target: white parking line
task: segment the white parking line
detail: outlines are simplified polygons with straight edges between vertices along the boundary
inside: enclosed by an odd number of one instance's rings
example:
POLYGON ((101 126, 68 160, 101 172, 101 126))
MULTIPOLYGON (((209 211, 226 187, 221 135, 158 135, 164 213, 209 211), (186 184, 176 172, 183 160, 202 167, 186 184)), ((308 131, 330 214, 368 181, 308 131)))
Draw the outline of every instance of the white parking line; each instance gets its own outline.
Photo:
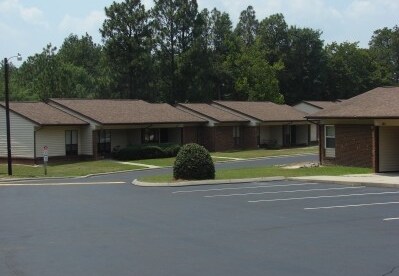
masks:
POLYGON ((126 184, 126 182, 73 182, 69 183, 0 183, 0 187, 5 186, 3 187, 16 186, 56 186, 75 185, 107 185, 122 184, 126 184))
POLYGON ((376 195, 396 194, 399 194, 399 192, 383 192, 379 193, 374 193, 354 194, 337 195, 323 196, 306 197, 294 198, 289 198, 271 199, 261 200, 247 201, 250 203, 269 202, 284 201, 302 200, 309 199, 329 198, 333 198, 348 197, 357 196, 376 195))
POLYGON ((399 218, 387 218, 382 221, 388 221, 399 220, 399 218))
POLYGON ((233 190, 252 189, 266 188, 281 187, 299 186, 316 185, 323 185, 319 183, 302 183, 300 184, 296 184, 268 185, 249 186, 247 187, 240 187, 220 188, 205 189, 197 190, 181 190, 172 192, 173 194, 182 193, 204 192, 218 191, 229 190, 233 190))
POLYGON ((363 186, 358 186, 354 187, 332 188, 320 189, 316 189, 296 190, 281 191, 267 192, 249 193, 233 194, 229 194, 213 195, 205 196, 203 197, 209 198, 220 197, 224 197, 243 196, 253 195, 272 194, 288 193, 303 192, 322 191, 342 190, 353 189, 366 188, 363 186))
MULTIPOLYGON (((304 208, 304 210, 313 210, 326 209, 343 208, 360 207, 369 206, 382 205, 399 204, 399 202, 382 202, 380 203, 370 203, 366 204, 348 205, 334 206, 316 207, 308 208, 304 208)), ((387 220, 394 220, 392 219, 384 219, 387 220)), ((398 217, 397 219, 399 219, 398 217)))

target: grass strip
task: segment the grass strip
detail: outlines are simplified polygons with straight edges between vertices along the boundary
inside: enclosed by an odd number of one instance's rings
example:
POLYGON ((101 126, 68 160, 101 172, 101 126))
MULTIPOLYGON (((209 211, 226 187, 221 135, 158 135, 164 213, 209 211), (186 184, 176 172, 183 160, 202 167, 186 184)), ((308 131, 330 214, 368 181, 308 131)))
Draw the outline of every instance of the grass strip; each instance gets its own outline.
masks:
MULTIPOLYGON (((322 175, 331 176, 335 176, 351 174, 365 174, 373 172, 368 168, 347 167, 337 166, 332 166, 308 168, 288 169, 276 166, 247 168, 235 169, 222 169, 216 171, 216 180, 235 179, 239 179, 263 177, 281 176, 286 177, 309 176, 318 176, 322 175)), ((140 181, 151 182, 174 182, 172 174, 166 174, 164 175, 143 177, 139 179, 140 181)))
POLYGON ((267 149, 245 150, 236 151, 218 152, 214 152, 210 154, 215 157, 219 156, 223 157, 242 158, 257 158, 273 156, 287 155, 302 154, 318 154, 318 146, 313 146, 311 147, 301 147, 297 148, 279 149, 274 150, 272 149, 267 149))
MULTIPOLYGON (((122 164, 114 161, 108 160, 100 160, 98 161, 90 161, 73 163, 48 165, 47 172, 47 177, 59 177, 82 176, 92 174, 120 171, 129 170, 141 169, 145 167, 126 164, 122 164)), ((42 165, 36 166, 21 165, 13 164, 13 177, 17 178, 26 177, 44 177, 44 169, 42 165)), ((1 163, 0 168, 0 177, 8 177, 7 172, 7 165, 1 163)))

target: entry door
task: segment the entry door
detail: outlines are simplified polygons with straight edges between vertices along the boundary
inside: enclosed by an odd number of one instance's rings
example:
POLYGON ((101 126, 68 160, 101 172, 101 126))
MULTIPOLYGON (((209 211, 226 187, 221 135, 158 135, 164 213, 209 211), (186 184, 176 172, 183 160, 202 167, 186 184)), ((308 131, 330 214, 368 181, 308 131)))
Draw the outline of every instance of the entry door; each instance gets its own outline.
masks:
POLYGON ((399 171, 399 127, 380 127, 379 130, 379 172, 386 172, 399 171))
POLYGON ((161 128, 160 131, 160 143, 168 143, 169 141, 168 129, 164 128, 161 128))

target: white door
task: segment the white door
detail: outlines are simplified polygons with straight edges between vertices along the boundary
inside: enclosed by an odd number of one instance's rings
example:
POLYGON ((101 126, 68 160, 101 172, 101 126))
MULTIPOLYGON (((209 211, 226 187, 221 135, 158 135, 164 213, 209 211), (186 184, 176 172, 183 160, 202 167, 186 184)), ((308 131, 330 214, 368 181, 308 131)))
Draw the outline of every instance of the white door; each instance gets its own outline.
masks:
POLYGON ((399 127, 380 127, 379 130, 379 172, 386 172, 399 171, 399 127))

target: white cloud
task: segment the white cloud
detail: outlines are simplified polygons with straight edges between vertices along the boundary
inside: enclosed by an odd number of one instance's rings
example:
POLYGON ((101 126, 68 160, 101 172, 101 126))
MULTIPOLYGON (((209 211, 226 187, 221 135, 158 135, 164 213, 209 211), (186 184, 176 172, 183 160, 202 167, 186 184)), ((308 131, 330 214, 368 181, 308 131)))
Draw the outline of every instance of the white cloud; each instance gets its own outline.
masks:
POLYGON ((0 3, 0 12, 2 13, 6 13, 10 12, 14 10, 14 11, 18 10, 19 5, 18 0, 5 0, 1 2, 0 3))
POLYGON ((48 27, 50 25, 44 19, 44 15, 42 11, 42 10, 37 7, 31 6, 33 7, 27 7, 20 3, 19 0, 5 0, 1 2, 0 3, 0 13, 9 14, 7 15, 14 14, 19 15, 19 17, 25 21, 25 22, 36 25, 40 25, 44 27, 48 27))
POLYGON ((348 19, 357 20, 365 18, 363 17, 367 17, 371 16, 376 13, 379 12, 379 7, 375 5, 375 1, 373 4, 371 1, 357 0, 358 1, 353 1, 345 12, 346 16, 347 15, 348 19))
POLYGON ((102 24, 105 19, 105 15, 103 11, 91 11, 86 17, 82 18, 70 16, 69 14, 65 15, 60 24, 59 25, 59 29, 65 32, 72 33, 76 33, 81 34, 86 32, 90 33, 94 31, 98 31, 99 28, 102 24))
POLYGON ((44 20, 43 12, 39 9, 36 7, 31 7, 29 8, 20 8, 20 14, 23 20, 29 23, 35 24, 36 25, 40 25, 47 28, 49 27, 49 23, 44 20))

